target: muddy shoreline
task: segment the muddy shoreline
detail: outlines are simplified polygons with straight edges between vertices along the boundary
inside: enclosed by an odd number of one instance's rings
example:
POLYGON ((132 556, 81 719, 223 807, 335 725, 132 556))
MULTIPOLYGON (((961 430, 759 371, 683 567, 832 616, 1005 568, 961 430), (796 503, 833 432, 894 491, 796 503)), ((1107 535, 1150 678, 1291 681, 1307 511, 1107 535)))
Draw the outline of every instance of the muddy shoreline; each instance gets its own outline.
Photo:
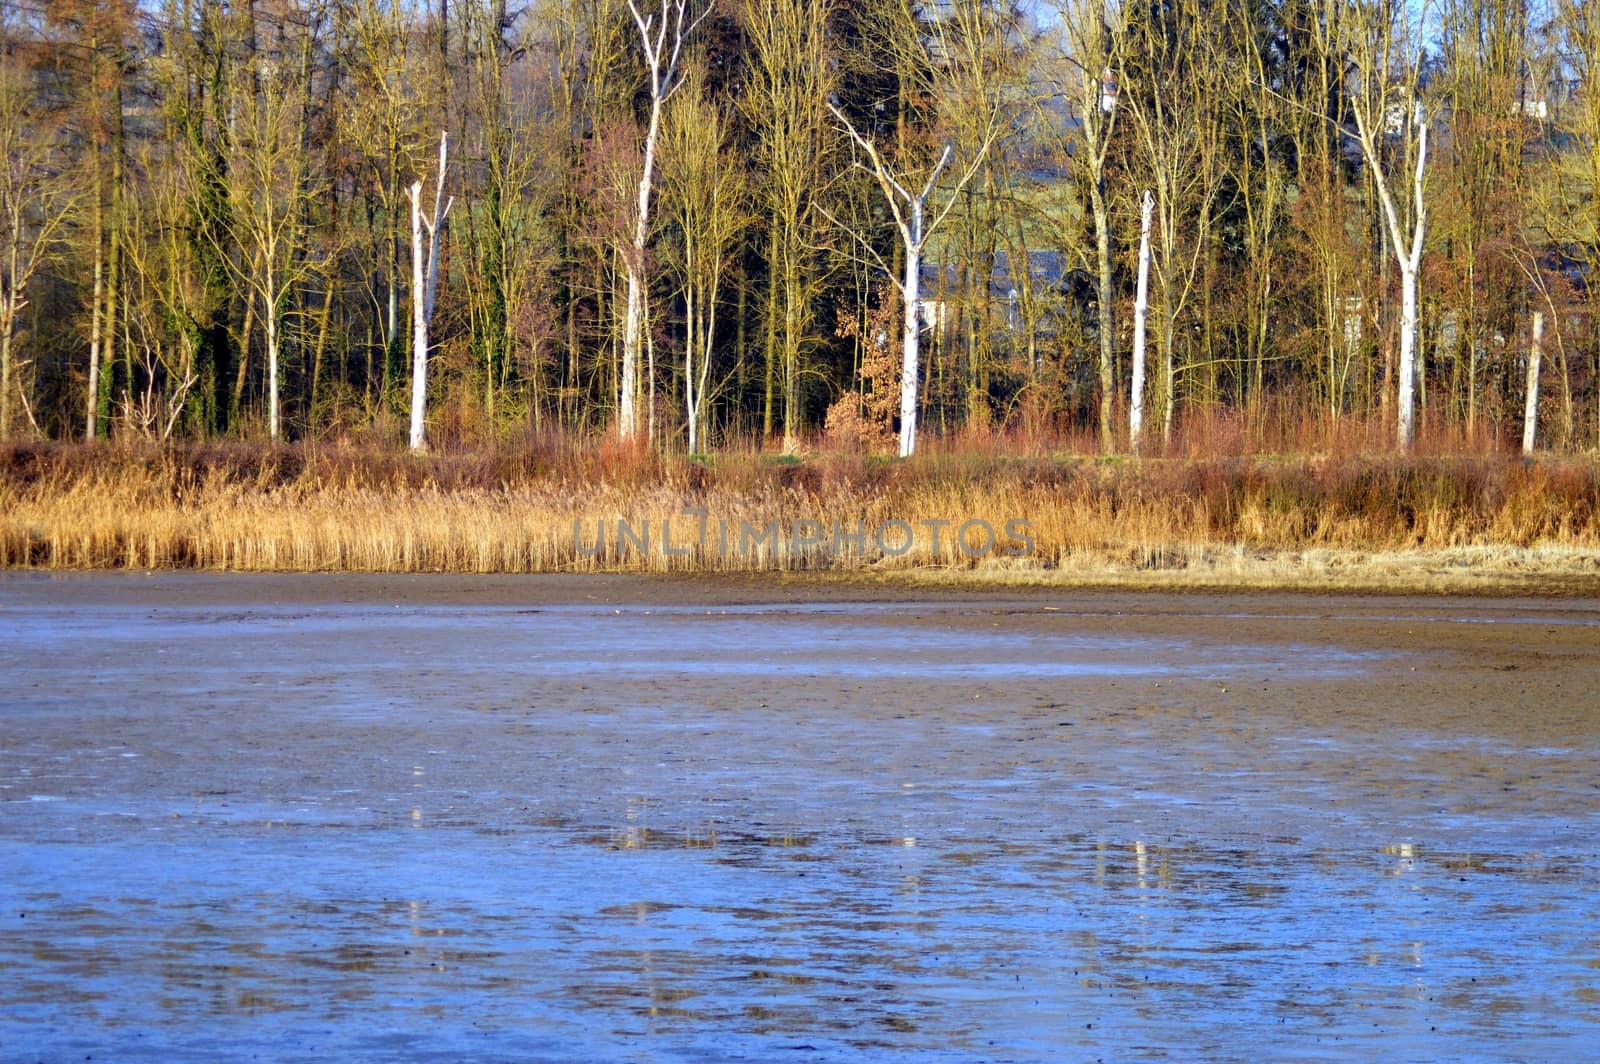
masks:
POLYGON ((1583 594, 1582 584, 1505 592, 1492 587, 1423 594, 1402 585, 1387 589, 1346 589, 1335 586, 1268 588, 1139 585, 1124 587, 1088 584, 1004 583, 967 573, 844 574, 773 572, 710 574, 686 573, 574 573, 500 574, 313 572, 234 572, 173 569, 151 570, 15 570, 0 570, 0 595, 65 604, 116 602, 180 604, 186 601, 222 601, 244 604, 392 601, 418 604, 503 606, 578 603, 653 605, 737 605, 821 602, 945 602, 977 605, 1027 602, 1064 608, 1075 605, 1162 612, 1205 611, 1211 603, 1242 601, 1300 612, 1307 603, 1325 603, 1344 611, 1381 613, 1402 600, 1449 615, 1465 602, 1486 602, 1587 616, 1600 610, 1600 595, 1583 594))
POLYGON ((217 573, 165 570, 141 572, 0 572, 0 612, 40 605, 67 607, 304 606, 372 605, 407 608, 536 608, 554 606, 630 608, 804 608, 868 604, 904 607, 903 615, 918 616, 917 606, 942 617, 955 610, 971 618, 993 614, 1014 624, 1062 622, 1070 618, 1124 632, 1215 632, 1223 618, 1229 636, 1248 641, 1338 641, 1356 646, 1451 651, 1509 666, 1524 654, 1542 662, 1600 658, 1595 627, 1600 624, 1600 597, 1580 595, 1375 593, 1331 590, 1216 590, 1191 588, 1001 587, 959 583, 933 584, 797 574, 716 575, 584 574, 505 575, 310 573, 217 573), (1497 620, 1520 623, 1487 628, 1497 620))

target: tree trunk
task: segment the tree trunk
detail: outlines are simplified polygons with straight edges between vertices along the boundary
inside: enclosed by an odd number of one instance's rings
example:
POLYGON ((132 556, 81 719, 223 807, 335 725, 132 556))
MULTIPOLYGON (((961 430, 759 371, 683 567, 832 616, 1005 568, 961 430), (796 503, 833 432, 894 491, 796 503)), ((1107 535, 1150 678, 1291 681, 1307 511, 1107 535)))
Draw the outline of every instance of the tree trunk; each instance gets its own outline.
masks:
POLYGON ((783 350, 783 367, 784 449, 787 454, 798 450, 800 442, 801 418, 799 387, 800 306, 801 298, 799 270, 792 244, 783 256, 784 313, 782 342, 783 350))
POLYGON ((768 278, 765 320, 765 349, 766 355, 762 428, 763 441, 771 439, 774 426, 774 408, 778 360, 777 337, 777 323, 779 282, 777 261, 778 257, 778 232, 775 226, 770 229, 767 269, 768 278))
POLYGON ((1103 178, 1098 175, 1091 185, 1091 204, 1095 228, 1098 272, 1099 352, 1099 425, 1102 449, 1108 453, 1114 448, 1113 404, 1114 400, 1114 287, 1112 270, 1110 221, 1104 195, 1103 178))
POLYGON ((1414 418, 1416 383, 1416 358, 1420 327, 1418 280, 1415 264, 1402 264, 1402 308, 1398 374, 1397 443, 1401 451, 1409 451, 1414 441, 1414 418))
POLYGON ((1529 456, 1533 455, 1537 430, 1540 374, 1544 333, 1544 315, 1542 311, 1535 311, 1532 316, 1532 334, 1527 366, 1523 443, 1523 455, 1529 456))
POLYGON ((1424 193, 1424 176, 1427 157, 1428 128, 1420 113, 1416 120, 1418 132, 1417 155, 1412 184, 1414 214, 1408 247, 1391 190, 1385 175, 1373 132, 1358 107, 1354 112, 1360 142, 1380 203, 1402 282, 1402 315, 1398 373, 1397 444, 1401 451, 1410 451, 1414 440, 1414 401, 1417 351, 1420 337, 1419 279, 1427 220, 1424 193))
POLYGON ((735 393, 737 397, 728 412, 728 420, 736 422, 736 431, 743 433, 745 426, 740 415, 744 407, 746 383, 747 307, 748 274, 746 267, 746 251, 741 243, 738 260, 739 272, 736 294, 737 298, 736 323, 736 374, 735 393))
POLYGON ((441 133, 435 202, 431 219, 422 215, 421 198, 423 183, 419 180, 408 189, 411 206, 413 322, 413 365, 410 430, 410 449, 420 452, 426 445, 425 426, 427 362, 429 343, 429 328, 437 294, 439 230, 453 203, 444 201, 443 186, 447 163, 448 134, 441 133), (425 252, 421 236, 425 227, 429 236, 425 252))
POLYGON ((240 355, 233 383, 228 420, 230 424, 238 424, 243 407, 244 394, 249 373, 249 356, 251 340, 255 325, 256 300, 252 294, 244 300, 245 307, 240 344, 240 355))
MULTIPOLYGON (((686 35, 691 32, 700 19, 686 23, 686 1, 682 0, 676 5, 675 22, 670 16, 668 0, 662 0, 659 12, 646 19, 631 0, 628 6, 638 29, 649 78, 650 112, 644 145, 640 180, 638 184, 634 234, 626 261, 627 295, 624 326, 622 372, 619 401, 619 433, 626 440, 637 434, 636 392, 641 348, 641 329, 646 327, 645 256, 649 233, 649 218, 654 166, 664 102, 677 86, 677 64, 686 35), (669 22, 673 40, 668 48, 669 22)), ((651 376, 651 431, 653 436, 653 372, 651 376)))
MULTIPOLYGON (((98 418, 106 426, 109 434, 113 407, 113 392, 117 345, 116 334, 119 323, 118 313, 122 283, 121 278, 121 191, 123 176, 124 132, 123 128, 121 87, 113 91, 113 120, 110 146, 111 158, 111 178, 108 190, 109 210, 106 219, 106 273, 103 309, 106 321, 102 333, 102 360, 97 401, 98 418)), ((131 387, 131 358, 128 376, 131 387)))
MULTIPOLYGON (((685 287, 685 318, 686 336, 684 358, 684 398, 688 447, 688 454, 693 455, 699 453, 698 410, 699 395, 696 377, 697 348, 699 340, 698 327, 698 297, 697 286, 692 275, 685 287)), ((692 262, 693 255, 691 250, 685 257, 692 262)))
POLYGON ((642 323, 644 331, 644 347, 646 355, 646 377, 647 411, 646 441, 653 447, 656 442, 656 376, 654 338, 652 330, 648 293, 645 294, 642 323))
POLYGON ((323 363, 328 339, 330 334, 336 278, 331 267, 324 272, 321 296, 322 304, 320 309, 317 338, 314 346, 311 377, 309 384, 311 410, 316 411, 318 404, 323 363))
POLYGON ((429 326, 426 310, 425 252, 422 236, 422 218, 420 201, 422 182, 418 181, 410 187, 411 209, 413 333, 412 386, 411 393, 409 446, 412 451, 421 451, 425 446, 425 420, 429 326))
POLYGON ((104 315, 104 217, 103 192, 98 160, 95 166, 94 210, 92 223, 94 246, 91 306, 90 343, 86 408, 85 438, 89 441, 95 440, 98 434, 99 412, 100 369, 104 315))
POLYGON ((911 232, 905 247, 905 265, 903 285, 903 357, 901 387, 899 454, 903 459, 915 452, 917 423, 917 383, 919 364, 919 304, 920 262, 922 247, 923 207, 920 202, 912 202, 910 219, 911 232))
POLYGON ((274 443, 280 439, 279 380, 278 319, 278 293, 269 273, 266 295, 264 317, 267 347, 269 436, 274 443))
POLYGON ((632 439, 637 430, 636 398, 640 341, 640 324, 642 317, 642 281, 639 275, 643 268, 634 266, 632 248, 626 263, 626 299, 621 376, 619 388, 619 432, 623 439, 632 439))
POLYGON ((1175 357, 1177 318, 1174 312, 1177 299, 1171 278, 1163 278, 1162 327, 1160 341, 1162 356, 1162 385, 1161 390, 1162 434, 1164 442, 1170 442, 1175 413, 1175 357))
POLYGON ((1141 215, 1141 234, 1136 293, 1132 358, 1132 374, 1130 420, 1130 445, 1135 454, 1139 451, 1142 428, 1148 307, 1148 286, 1150 262, 1150 232, 1154 203, 1152 191, 1146 190, 1143 197, 1141 215))
MULTIPOLYGON (((9 305, 6 309, 4 326, 0 330, 0 443, 9 438, 9 428, 11 416, 12 360, 12 340, 14 312, 9 305)), ((9 292, 5 296, 8 304, 14 302, 9 292)))

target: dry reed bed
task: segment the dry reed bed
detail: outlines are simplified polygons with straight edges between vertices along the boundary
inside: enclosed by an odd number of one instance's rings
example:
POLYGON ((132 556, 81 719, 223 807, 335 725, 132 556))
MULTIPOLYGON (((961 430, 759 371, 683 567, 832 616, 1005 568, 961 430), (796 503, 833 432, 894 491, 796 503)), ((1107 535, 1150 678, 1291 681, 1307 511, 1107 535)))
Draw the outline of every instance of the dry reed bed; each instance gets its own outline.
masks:
POLYGON ((844 452, 795 463, 739 452, 704 462, 594 447, 536 447, 479 455, 414 456, 379 450, 197 446, 150 448, 31 445, 0 449, 0 567, 460 572, 829 570, 837 573, 962 568, 998 581, 1124 572, 1187 573, 1198 582, 1239 582, 1289 569, 1335 577, 1365 558, 1370 576, 1396 558, 1425 558, 1427 568, 1600 574, 1600 462, 1582 458, 1524 461, 1502 457, 1106 460, 951 451, 897 463, 844 452), (962 546, 955 530, 969 522, 962 546))

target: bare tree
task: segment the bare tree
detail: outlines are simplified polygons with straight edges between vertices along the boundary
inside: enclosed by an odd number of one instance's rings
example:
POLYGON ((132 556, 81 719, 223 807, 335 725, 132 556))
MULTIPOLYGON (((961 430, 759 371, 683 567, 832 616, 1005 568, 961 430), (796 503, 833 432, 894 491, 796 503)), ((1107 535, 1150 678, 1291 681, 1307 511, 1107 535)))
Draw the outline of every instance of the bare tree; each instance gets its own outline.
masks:
MULTIPOLYGON (((1343 24, 1345 46, 1353 66, 1349 106, 1359 144, 1381 206, 1386 231, 1399 273, 1402 295, 1398 376, 1397 446, 1408 451, 1413 443, 1417 359, 1421 328, 1419 289, 1427 219, 1424 177, 1428 154, 1428 117, 1419 91, 1423 57, 1405 5, 1397 0, 1364 0, 1343 24), (1397 201, 1388 159, 1410 161, 1409 216, 1397 201)), ((1427 15, 1425 6, 1415 14, 1419 21, 1427 15)))
MULTIPOLYGON (((1292 61, 1285 42, 1291 39, 1283 24, 1260 25, 1259 7, 1229 4, 1225 46, 1243 63, 1242 77, 1219 74, 1217 110, 1227 112, 1235 132, 1237 148, 1225 162, 1237 191, 1235 213, 1242 214, 1245 275, 1239 282, 1244 294, 1241 311, 1244 318, 1243 351, 1237 353, 1246 368, 1240 375, 1238 394, 1249 409, 1253 398, 1257 410, 1263 392, 1279 287, 1278 265, 1285 253, 1284 223, 1291 192, 1290 162, 1274 143, 1285 131, 1306 123, 1308 116, 1298 109, 1285 106, 1274 90, 1292 61)), ((1207 60, 1221 67, 1227 64, 1224 55, 1207 60)), ((1302 138, 1311 151, 1310 138, 1302 138)), ((1319 50, 1306 46, 1314 56, 1319 50)))
POLYGON ((953 209, 999 132, 998 125, 990 124, 969 167, 944 192, 944 202, 930 213, 927 206, 954 151, 950 144, 945 144, 917 193, 905 184, 908 175, 885 160, 873 141, 860 134, 836 105, 829 103, 829 109, 868 159, 866 163, 857 162, 871 173, 879 185, 898 232, 904 256, 903 276, 898 283, 903 303, 902 342, 903 357, 901 385, 899 456, 907 457, 915 452, 917 431, 921 285, 921 260, 929 238, 953 209))
POLYGON ((1077 72, 1064 92, 1077 103, 1076 146, 1070 157, 1088 191, 1095 235, 1099 354, 1099 427, 1102 447, 1108 451, 1114 446, 1115 324, 1111 220, 1106 180, 1107 166, 1118 114, 1119 88, 1113 69, 1121 55, 1120 10, 1103 0, 1057 0, 1065 55, 1077 72))
POLYGON ((321 194, 302 143, 301 126, 306 86, 294 62, 284 62, 281 55, 264 49, 252 61, 236 65, 234 96, 238 103, 229 170, 230 230, 241 254, 230 260, 239 281, 253 297, 266 334, 268 434, 275 442, 281 435, 281 350, 286 307, 294 286, 317 268, 313 236, 307 224, 306 204, 321 194))
MULTIPOLYGON (((1554 0, 1554 22, 1562 57, 1554 76, 1564 83, 1581 86, 1580 91, 1557 107, 1555 125, 1570 138, 1571 147, 1555 160, 1555 172, 1542 192, 1538 226, 1547 237, 1569 251, 1589 281, 1583 286, 1588 304, 1589 380, 1600 381, 1600 263, 1600 135, 1600 16, 1588 0, 1554 0)), ((1594 446, 1600 449, 1600 386, 1593 389, 1594 446)), ((1559 318, 1551 322, 1559 344, 1562 333, 1559 318)))
POLYGON ((46 124, 31 112, 32 88, 9 60, 0 66, 0 441, 9 438, 13 392, 21 388, 14 344, 21 312, 28 306, 27 289, 37 270, 58 247, 76 198, 62 171, 58 144, 46 124))
POLYGON ((402 376, 404 343, 400 307, 403 278, 405 196, 404 175, 420 170, 427 143, 422 101, 430 95, 421 89, 426 61, 406 4, 381 0, 349 0, 342 26, 348 85, 339 98, 342 128, 346 130, 344 147, 360 175, 359 186, 366 201, 366 239, 359 251, 368 262, 364 279, 378 312, 375 325, 382 346, 381 387, 385 398, 392 398, 402 376))
POLYGON ((749 90, 740 101, 745 114, 760 136, 753 156, 761 177, 755 194, 766 215, 769 232, 768 386, 763 425, 771 433, 773 377, 781 370, 784 448, 792 452, 798 445, 801 427, 800 388, 802 357, 815 315, 816 296, 825 276, 814 247, 821 243, 819 195, 827 184, 836 142, 821 103, 832 94, 835 77, 827 46, 827 20, 835 9, 834 0, 770 0, 750 6, 748 31, 751 45, 749 90))
POLYGON ((411 213, 412 287, 413 313, 413 358, 409 445, 414 452, 425 448, 425 423, 429 337, 429 329, 435 305, 438 281, 439 230, 454 203, 453 195, 446 202, 443 191, 448 155, 448 133, 442 132, 440 138, 437 179, 432 215, 424 215, 422 207, 423 180, 417 180, 408 189, 411 213), (427 231, 427 244, 424 252, 423 229, 427 231))
POLYGON ((636 402, 640 354, 646 315, 645 255, 650 231, 650 214, 656 156, 664 104, 681 84, 678 66, 685 41, 712 10, 711 3, 695 17, 688 14, 688 0, 660 0, 660 9, 647 16, 641 13, 636 0, 629 0, 629 8, 639 32, 641 49, 647 69, 650 107, 643 145, 632 243, 625 258, 627 288, 619 410, 619 434, 627 440, 636 436, 637 428, 636 402))
POLYGON ((88 210, 92 282, 89 303, 89 357, 84 436, 91 441, 109 427, 119 322, 123 205, 127 130, 124 93, 139 62, 133 0, 58 0, 32 9, 43 13, 50 30, 58 35, 56 53, 49 61, 69 101, 64 119, 83 146, 83 177, 91 187, 83 198, 88 210))
POLYGON ((1160 395, 1163 439, 1170 438, 1176 404, 1178 323, 1194 296, 1205 254, 1209 250, 1211 213, 1220 188, 1218 133, 1215 111, 1218 93, 1217 71, 1225 57, 1209 53, 1204 31, 1208 25, 1203 12, 1189 5, 1156 5, 1147 21, 1130 28, 1120 60, 1120 106, 1127 111, 1134 134, 1129 167, 1149 181, 1154 195, 1154 235, 1152 263, 1159 284, 1160 308, 1158 340, 1161 354, 1160 395))
POLYGON ((206 307, 201 264, 188 235, 190 182, 195 175, 187 161, 165 157, 148 148, 134 154, 131 167, 138 183, 126 210, 127 233, 124 323, 128 340, 125 350, 131 371, 118 399, 125 424, 147 438, 168 439, 172 435, 199 380, 197 361, 199 332, 189 311, 206 307))
POLYGON ((1451 327, 1438 330, 1452 342, 1439 344, 1437 359, 1455 363, 1456 392, 1464 403, 1467 429, 1475 428, 1479 420, 1488 349, 1494 332, 1509 332, 1525 301, 1511 253, 1528 219, 1530 164, 1543 162, 1546 152, 1525 150, 1545 99, 1544 85, 1530 66, 1528 43, 1530 10, 1526 0, 1435 0, 1439 27, 1440 68, 1433 80, 1433 94, 1439 101, 1441 136, 1437 157, 1432 231, 1441 259, 1432 292, 1451 327))
MULTIPOLYGON (((605 189, 602 196, 595 196, 596 161, 607 171, 624 155, 638 156, 631 144, 627 153, 607 151, 624 113, 630 115, 637 88, 629 58, 634 27, 622 0, 542 0, 536 6, 530 48, 531 91, 548 100, 552 158, 557 167, 551 195, 555 199, 553 240, 558 256, 555 309, 561 316, 563 363, 557 370, 556 417, 574 430, 598 417, 605 403, 589 404, 584 398, 606 396, 613 405, 620 396, 615 357, 609 357, 621 317, 607 305, 612 292, 611 264, 621 258, 616 249, 631 244, 630 208, 624 205, 637 191, 605 189)), ((637 182, 637 161, 627 165, 628 185, 637 182)))
POLYGON ((476 194, 464 203, 451 234, 465 253, 463 292, 475 347, 482 357, 484 416, 493 427, 517 377, 527 388, 529 413, 536 429, 542 427, 545 375, 542 348, 558 321, 552 300, 543 299, 551 281, 552 219, 566 131, 552 122, 538 83, 525 77, 528 51, 540 44, 531 32, 513 29, 516 16, 507 12, 504 0, 469 0, 456 7, 468 83, 463 104, 463 188, 473 179, 472 159, 478 160, 476 194))
POLYGON ((690 71, 690 84, 668 116, 665 133, 667 168, 663 181, 663 208, 675 223, 677 242, 674 255, 684 303, 685 339, 683 362, 683 391, 689 453, 700 453, 705 447, 713 385, 711 374, 723 284, 736 238, 745 221, 741 205, 741 189, 746 177, 729 148, 729 121, 703 94, 703 73, 690 71))

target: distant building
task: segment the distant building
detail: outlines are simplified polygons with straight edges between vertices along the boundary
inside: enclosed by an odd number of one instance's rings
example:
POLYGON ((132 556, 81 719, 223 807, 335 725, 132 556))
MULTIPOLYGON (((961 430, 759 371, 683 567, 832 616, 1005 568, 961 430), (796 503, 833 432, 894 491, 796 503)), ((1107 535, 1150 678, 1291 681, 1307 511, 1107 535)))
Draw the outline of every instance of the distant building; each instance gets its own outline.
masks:
MULTIPOLYGON (((1026 328, 1024 302, 1030 298, 1036 309, 1036 329, 1040 335, 1053 335, 1060 330, 1063 316, 1091 329, 1099 324, 1095 304, 1096 285, 1086 272, 1071 267, 1065 254, 1055 250, 1029 251, 1026 270, 1014 269, 1011 255, 1005 251, 996 251, 987 283, 987 304, 996 314, 993 326, 1000 332, 1017 333, 1026 328)), ((950 322, 952 302, 960 296, 961 272, 957 265, 923 262, 918 305, 923 329, 941 335, 950 322)))

